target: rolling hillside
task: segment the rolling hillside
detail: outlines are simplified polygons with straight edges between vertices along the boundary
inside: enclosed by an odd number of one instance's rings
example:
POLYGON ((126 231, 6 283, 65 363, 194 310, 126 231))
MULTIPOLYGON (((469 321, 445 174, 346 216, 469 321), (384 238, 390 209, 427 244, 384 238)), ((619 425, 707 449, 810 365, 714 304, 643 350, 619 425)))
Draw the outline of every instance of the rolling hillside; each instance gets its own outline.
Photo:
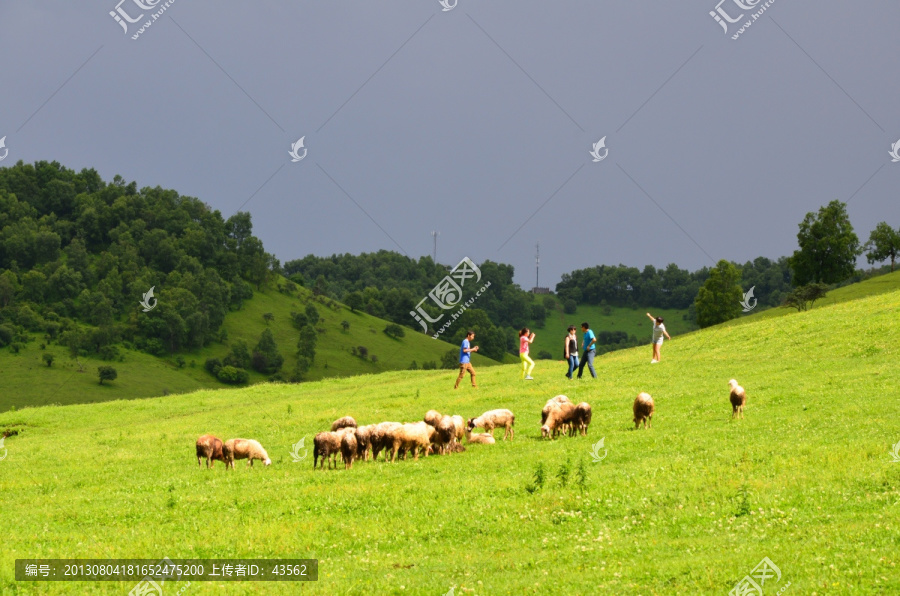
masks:
MULTIPOLYGON (((409 369, 414 360, 420 369, 426 361, 439 364, 444 353, 459 347, 407 329, 405 337, 396 340, 382 333, 388 322, 364 313, 351 311, 342 305, 335 311, 314 300, 308 290, 300 287, 296 295, 289 296, 272 289, 254 292, 253 299, 245 301, 242 309, 228 313, 223 327, 229 335, 226 344, 214 343, 201 350, 185 351, 168 357, 158 358, 138 351, 122 349, 124 361, 110 362, 84 357, 79 359, 84 368, 82 373, 64 346, 51 343, 42 351, 39 346, 45 340, 37 335, 16 354, 6 349, 0 351, 0 411, 38 405, 82 403, 161 396, 166 394, 227 387, 202 368, 206 358, 226 356, 232 342, 242 339, 253 349, 266 325, 262 313, 273 313, 274 321, 269 324, 281 353, 285 356, 285 370, 289 372, 293 365, 299 331, 290 324, 290 311, 303 311, 307 304, 314 304, 322 317, 316 326, 325 331, 319 333, 316 358, 308 380, 409 369), (98 382, 97 366, 113 365, 118 373, 118 379, 100 386, 98 382), (350 349, 365 345, 371 358, 365 360, 353 355, 350 349), (48 368, 41 359, 45 351, 54 354, 57 360, 48 368), (175 358, 184 357, 185 365, 179 369, 175 358), (341 324, 344 320, 351 324, 345 333, 341 324), (375 354, 377 362, 370 360, 375 354)), ((477 353, 472 361, 477 368, 498 364, 477 353)), ((250 383, 264 382, 268 377, 249 369, 250 383)))
POLYGON ((494 366, 479 371, 479 389, 452 390, 452 371, 391 372, 292 385, 269 384, 132 401, 28 409, 0 414, 0 428, 19 433, 6 439, 7 454, 0 464, 0 524, 8 530, 0 558, 0 592, 28 594, 126 594, 135 582, 17 584, 12 577, 14 559, 46 557, 302 557, 319 559, 319 580, 309 584, 193 582, 189 594, 446 594, 451 587, 460 594, 726 594, 767 556, 780 570, 765 585, 765 594, 899 594, 900 466, 889 453, 900 440, 900 404, 896 390, 898 289, 777 317, 766 316, 679 336, 665 346, 663 363, 649 366, 644 347, 599 356, 597 380, 565 381, 549 363, 538 362, 533 383, 518 381, 518 366, 494 366), (469 445, 465 453, 393 463, 356 461, 351 470, 312 470, 312 438, 335 418, 349 413, 362 423, 417 420, 430 408, 471 417, 498 406, 516 412, 516 439, 491 446, 469 445), (274 462, 270 468, 198 469, 193 453, 194 440, 209 431, 224 439, 237 436, 259 438, 274 462), (543 402, 559 392, 594 406, 589 436, 542 441, 538 426, 543 402), (630 407, 637 391, 651 392, 657 404, 652 429, 634 431, 630 407), (736 377, 749 393, 745 420, 731 420, 727 381, 736 377), (299 464, 289 455, 301 438, 305 444, 299 464))

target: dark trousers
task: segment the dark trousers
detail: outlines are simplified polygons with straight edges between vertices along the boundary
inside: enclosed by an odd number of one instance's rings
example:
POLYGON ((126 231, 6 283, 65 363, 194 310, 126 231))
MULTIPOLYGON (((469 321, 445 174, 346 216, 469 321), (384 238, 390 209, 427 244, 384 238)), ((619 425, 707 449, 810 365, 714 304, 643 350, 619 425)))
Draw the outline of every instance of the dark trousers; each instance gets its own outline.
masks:
POLYGON ((597 377, 593 364, 595 353, 595 349, 585 350, 581 362, 579 366, 577 378, 582 378, 583 370, 586 364, 587 364, 593 378, 597 377))

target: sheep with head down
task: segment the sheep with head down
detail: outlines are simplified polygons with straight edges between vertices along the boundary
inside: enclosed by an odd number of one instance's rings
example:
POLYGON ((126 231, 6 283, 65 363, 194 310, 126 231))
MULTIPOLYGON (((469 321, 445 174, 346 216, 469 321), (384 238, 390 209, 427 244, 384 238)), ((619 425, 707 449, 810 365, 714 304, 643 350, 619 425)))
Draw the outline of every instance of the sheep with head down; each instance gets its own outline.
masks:
POLYGON ((227 463, 223 454, 223 445, 222 441, 213 435, 207 434, 198 438, 196 442, 196 453, 198 460, 198 466, 201 466, 202 459, 206 458, 206 465, 208 469, 213 467, 215 459, 227 463))
POLYGON ((732 420, 736 417, 743 418, 743 413, 747 398, 746 393, 743 387, 739 385, 735 379, 730 379, 729 384, 731 389, 730 394, 730 400, 732 407, 732 420))
POLYGON ((567 425, 571 425, 575 414, 576 407, 570 402, 566 401, 555 405, 549 408, 541 428, 542 437, 548 437, 553 439, 566 429, 567 425))
POLYGON ((223 444, 222 452, 227 466, 234 470, 234 461, 237 459, 248 459, 248 466, 252 466, 254 460, 259 460, 264 462, 265 466, 269 466, 272 463, 266 451, 258 441, 251 439, 246 439, 239 438, 235 439, 230 439, 223 444))
POLYGON ((318 458, 322 458, 321 468, 324 469, 327 460, 329 467, 337 467, 337 456, 341 454, 341 441, 345 433, 355 431, 355 427, 346 427, 336 431, 324 431, 316 434, 314 438, 314 470, 318 465, 318 458))
POLYGON ((358 426, 354 418, 350 416, 345 416, 338 419, 333 422, 331 427, 331 431, 334 432, 344 428, 352 427, 355 428, 358 426))
POLYGON ((486 412, 476 418, 469 418, 467 425, 469 432, 477 428, 483 428, 485 432, 493 437, 493 429, 500 427, 505 428, 504 439, 508 438, 513 441, 514 435, 514 430, 515 416, 509 409, 494 409, 486 412))
POLYGON ((642 422, 645 428, 651 428, 651 420, 655 410, 654 402, 650 394, 641 391, 636 398, 633 405, 633 409, 635 428, 637 430, 642 422))
POLYGON ((581 402, 575 406, 572 425, 570 433, 573 437, 576 433, 586 436, 592 417, 592 407, 586 402, 581 402))
POLYGON ((393 440, 391 462, 395 461, 398 452, 402 449, 413 454, 414 460, 418 459, 420 450, 424 452, 426 458, 428 454, 428 449, 436 434, 435 428, 423 421, 419 422, 404 424, 393 431, 392 436, 393 440))

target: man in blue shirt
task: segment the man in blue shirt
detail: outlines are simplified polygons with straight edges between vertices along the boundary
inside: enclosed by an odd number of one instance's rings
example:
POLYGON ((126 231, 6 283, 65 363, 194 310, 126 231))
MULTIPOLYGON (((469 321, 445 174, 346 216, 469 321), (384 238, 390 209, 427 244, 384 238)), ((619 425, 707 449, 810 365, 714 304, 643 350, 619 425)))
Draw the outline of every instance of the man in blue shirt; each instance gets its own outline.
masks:
POLYGON ((475 380, 475 371, 470 362, 470 352, 478 352, 478 346, 470 347, 470 342, 474 339, 475 333, 473 330, 468 330, 465 338, 462 342, 460 350, 459 364, 460 370, 454 389, 457 389, 466 372, 470 374, 472 386, 477 387, 475 380))
POLYGON ((583 356, 579 368, 577 378, 581 379, 585 364, 587 364, 593 378, 597 377, 593 364, 596 349, 594 345, 596 341, 596 337, 593 331, 590 330, 588 322, 582 322, 581 327, 583 334, 583 356))

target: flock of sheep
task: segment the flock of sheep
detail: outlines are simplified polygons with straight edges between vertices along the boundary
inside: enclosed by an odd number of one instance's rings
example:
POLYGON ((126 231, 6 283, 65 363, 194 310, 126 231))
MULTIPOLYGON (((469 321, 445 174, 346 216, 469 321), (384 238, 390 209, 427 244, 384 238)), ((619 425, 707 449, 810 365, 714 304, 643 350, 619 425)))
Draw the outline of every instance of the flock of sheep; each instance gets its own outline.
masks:
MULTIPOLYGON (((339 454, 347 469, 351 468, 354 460, 376 460, 383 450, 385 460, 396 461, 397 457, 418 459, 419 455, 438 454, 442 455, 465 451, 462 441, 464 436, 468 443, 495 444, 493 433, 495 428, 504 428, 504 439, 514 439, 515 414, 507 409, 495 409, 466 421, 459 415, 443 415, 435 410, 429 410, 422 421, 409 423, 385 422, 359 427, 354 417, 345 416, 333 422, 330 431, 320 432, 314 438, 314 469, 320 465, 323 470, 327 460, 330 467, 336 468, 339 454), (484 433, 473 433, 476 428, 484 429, 484 433)), ((541 415, 541 437, 555 439, 561 432, 573 437, 577 434, 586 435, 591 422, 592 408, 586 401, 575 405, 564 395, 559 395, 546 402, 541 415)), ((200 437, 195 444, 199 467, 205 457, 208 469, 217 460, 225 463, 226 469, 234 469, 234 459, 248 459, 248 465, 252 466, 254 460, 260 460, 267 466, 271 464, 268 454, 258 441, 250 439, 230 439, 224 443, 213 435, 206 434, 200 437)), ((635 399, 633 405, 633 421, 637 430, 643 424, 646 429, 650 427, 655 408, 653 397, 642 391, 635 399)), ((747 397, 744 389, 733 379, 729 381, 732 418, 742 417, 747 397)))

